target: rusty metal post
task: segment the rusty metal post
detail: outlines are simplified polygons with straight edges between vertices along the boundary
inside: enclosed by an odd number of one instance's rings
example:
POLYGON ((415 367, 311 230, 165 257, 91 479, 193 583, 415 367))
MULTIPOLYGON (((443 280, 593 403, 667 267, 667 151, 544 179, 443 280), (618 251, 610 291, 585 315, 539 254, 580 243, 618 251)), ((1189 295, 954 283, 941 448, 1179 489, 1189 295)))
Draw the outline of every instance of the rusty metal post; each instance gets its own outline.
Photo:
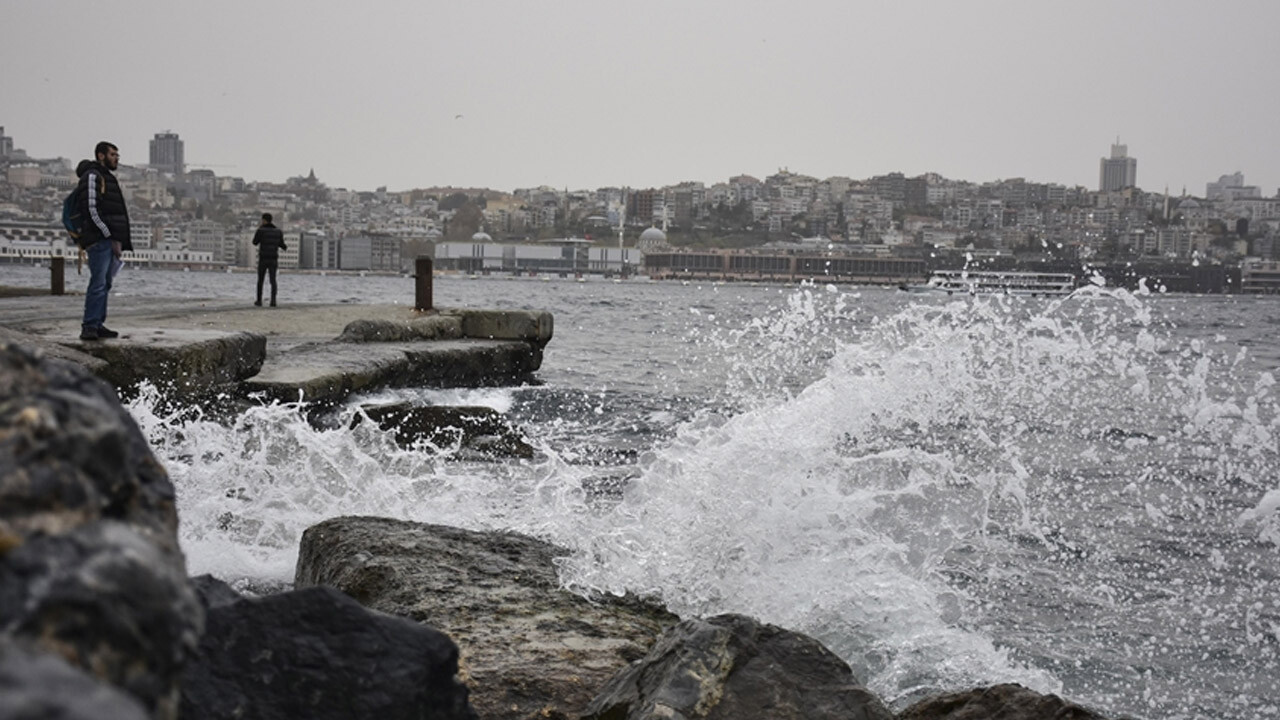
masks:
POLYGON ((51 279, 51 294, 56 296, 65 295, 65 257, 60 255, 56 256, 52 256, 50 261, 51 279))
POLYGON ((415 261, 415 310, 424 311, 433 309, 433 261, 431 257, 423 256, 418 256, 415 261))

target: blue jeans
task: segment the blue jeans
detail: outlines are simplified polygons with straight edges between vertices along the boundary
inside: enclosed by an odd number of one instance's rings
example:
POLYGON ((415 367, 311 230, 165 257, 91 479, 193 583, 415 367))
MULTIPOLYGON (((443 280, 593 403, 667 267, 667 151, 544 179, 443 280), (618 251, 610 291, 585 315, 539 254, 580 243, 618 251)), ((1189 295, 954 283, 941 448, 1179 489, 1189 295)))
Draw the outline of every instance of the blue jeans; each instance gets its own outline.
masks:
POLYGON ((112 240, 103 237, 86 250, 90 277, 89 284, 85 294, 85 304, 82 324, 84 328, 96 329, 103 326, 107 313, 108 295, 112 285, 110 270, 114 257, 112 240))

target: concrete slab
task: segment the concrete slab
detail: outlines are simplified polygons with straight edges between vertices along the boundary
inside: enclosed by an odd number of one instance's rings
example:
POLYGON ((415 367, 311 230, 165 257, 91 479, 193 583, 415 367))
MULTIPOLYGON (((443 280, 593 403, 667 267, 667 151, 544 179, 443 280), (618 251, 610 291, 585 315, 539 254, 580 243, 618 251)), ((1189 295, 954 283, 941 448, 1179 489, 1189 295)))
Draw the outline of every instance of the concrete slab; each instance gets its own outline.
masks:
POLYGON ((74 296, 0 296, 0 340, 39 346, 51 354, 82 364, 119 387, 129 387, 146 378, 183 397, 233 389, 239 394, 256 393, 283 400, 336 401, 355 391, 390 386, 467 386, 509 383, 526 377, 540 367, 543 348, 552 336, 550 313, 452 309, 421 313, 406 305, 292 304, 271 308, 215 300, 112 298, 108 326, 122 334, 118 339, 88 342, 78 340, 83 299, 74 296))

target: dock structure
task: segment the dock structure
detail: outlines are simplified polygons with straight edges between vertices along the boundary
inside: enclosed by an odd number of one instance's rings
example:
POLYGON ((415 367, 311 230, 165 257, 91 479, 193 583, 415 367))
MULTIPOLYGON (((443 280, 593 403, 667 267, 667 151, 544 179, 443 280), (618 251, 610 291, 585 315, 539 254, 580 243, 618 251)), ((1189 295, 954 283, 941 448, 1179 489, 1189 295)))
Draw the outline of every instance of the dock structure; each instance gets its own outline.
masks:
POLYGON ((36 347, 53 356, 79 363, 124 391, 148 381, 168 397, 185 400, 224 394, 250 399, 336 403, 355 392, 388 387, 482 386, 522 382, 538 370, 553 330, 553 317, 548 312, 465 309, 418 310, 408 305, 288 304, 267 309, 223 300, 113 298, 108 325, 121 334, 119 338, 87 342, 78 340, 83 297, 39 294, 0 298, 0 342, 36 347))

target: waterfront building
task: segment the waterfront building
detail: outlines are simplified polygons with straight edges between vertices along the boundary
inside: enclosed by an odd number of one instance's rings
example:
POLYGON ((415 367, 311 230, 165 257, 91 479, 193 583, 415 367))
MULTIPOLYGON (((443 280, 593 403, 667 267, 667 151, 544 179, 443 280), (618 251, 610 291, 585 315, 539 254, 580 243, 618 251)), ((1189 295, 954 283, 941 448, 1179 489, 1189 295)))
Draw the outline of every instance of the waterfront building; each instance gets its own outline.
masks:
POLYGON ((691 251, 675 250, 668 252, 647 253, 644 257, 645 272, 655 278, 793 282, 804 280, 894 285, 919 279, 925 275, 925 263, 922 259, 889 257, 863 254, 841 254, 818 250, 809 252, 790 250, 761 251, 711 250, 691 251))
POLYGON ((1280 262, 1263 260, 1258 258, 1246 258, 1241 263, 1241 291, 1247 293, 1276 294, 1280 293, 1280 262))
POLYGON ((338 238, 329 236, 322 231, 307 231, 300 234, 299 242, 300 250, 299 267, 306 269, 335 270, 340 269, 340 242, 338 238))
POLYGON ((394 236, 373 234, 362 234, 343 237, 339 246, 340 260, 340 268, 344 270, 401 271, 402 267, 402 239, 394 236))

